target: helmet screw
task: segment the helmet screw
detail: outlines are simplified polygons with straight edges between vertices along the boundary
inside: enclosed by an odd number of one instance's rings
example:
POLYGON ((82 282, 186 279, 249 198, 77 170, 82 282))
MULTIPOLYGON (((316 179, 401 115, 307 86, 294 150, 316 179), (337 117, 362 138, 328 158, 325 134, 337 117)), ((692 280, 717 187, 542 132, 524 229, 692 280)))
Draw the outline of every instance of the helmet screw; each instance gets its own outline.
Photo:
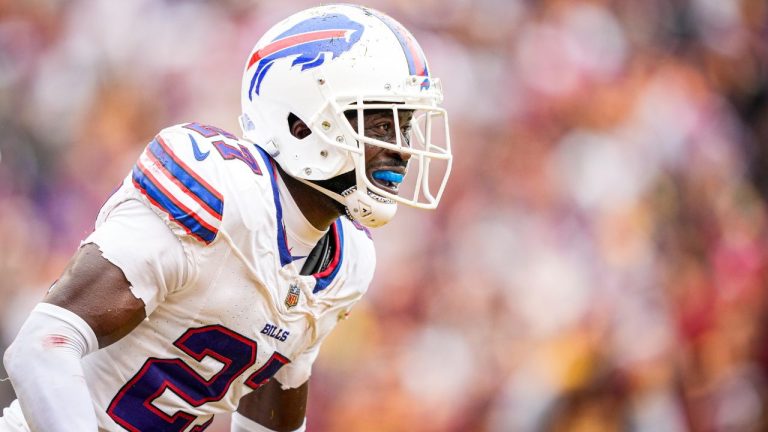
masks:
POLYGON ((320 155, 324 158, 328 156, 328 154, 327 150, 321 150, 320 155))
POLYGON ((317 81, 319 85, 323 85, 325 84, 325 80, 326 79, 321 78, 317 79, 317 81))
POLYGON ((384 89, 386 90, 390 90, 391 88, 391 84, 387 83, 384 85, 384 89))
POLYGON ((311 175, 312 171, 312 169, 308 167, 304 169, 304 173, 307 175, 311 175))
POLYGON ((324 130, 326 130, 330 129, 331 125, 330 122, 326 121, 323 121, 321 125, 324 130))
POLYGON ((337 136, 336 139, 336 141, 340 143, 344 142, 344 137, 342 136, 337 136))

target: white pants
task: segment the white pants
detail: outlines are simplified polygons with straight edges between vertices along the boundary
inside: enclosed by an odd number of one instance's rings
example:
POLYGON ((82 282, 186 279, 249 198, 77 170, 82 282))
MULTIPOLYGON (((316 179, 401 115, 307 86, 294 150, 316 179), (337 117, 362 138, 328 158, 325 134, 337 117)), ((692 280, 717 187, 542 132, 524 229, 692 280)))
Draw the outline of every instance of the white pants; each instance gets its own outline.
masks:
POLYGON ((0 432, 29 432, 30 430, 23 416, 18 400, 14 400, 9 407, 4 409, 0 418, 0 432))

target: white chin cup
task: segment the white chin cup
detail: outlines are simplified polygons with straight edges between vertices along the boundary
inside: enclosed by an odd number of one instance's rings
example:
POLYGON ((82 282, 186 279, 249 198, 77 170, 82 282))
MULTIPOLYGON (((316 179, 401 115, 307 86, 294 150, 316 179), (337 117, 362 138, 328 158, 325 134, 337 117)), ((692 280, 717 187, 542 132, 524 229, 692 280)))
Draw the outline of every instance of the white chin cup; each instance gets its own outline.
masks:
POLYGON ((313 182, 299 177, 294 177, 299 181, 333 199, 343 205, 349 218, 369 228, 376 228, 384 225, 390 221, 395 215, 397 211, 397 203, 390 199, 382 197, 366 190, 363 192, 357 186, 353 186, 339 194, 320 186, 313 182))
POLYGON ((347 214, 352 220, 356 221, 369 228, 376 228, 384 225, 390 221, 395 215, 397 211, 397 203, 389 199, 381 197, 370 192, 354 187, 349 189, 342 194, 344 200, 342 203, 346 208, 347 214))

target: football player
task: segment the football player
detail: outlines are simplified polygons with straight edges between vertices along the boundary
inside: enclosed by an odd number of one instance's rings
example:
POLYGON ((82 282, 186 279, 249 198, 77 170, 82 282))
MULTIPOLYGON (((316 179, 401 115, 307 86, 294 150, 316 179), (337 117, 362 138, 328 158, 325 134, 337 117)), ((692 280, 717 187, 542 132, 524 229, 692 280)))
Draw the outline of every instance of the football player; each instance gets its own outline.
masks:
POLYGON ((309 375, 323 340, 367 290, 375 267, 374 249, 367 228, 382 226, 394 216, 398 203, 424 208, 436 208, 450 172, 451 155, 440 83, 431 76, 424 54, 412 35, 393 19, 377 11, 353 5, 331 5, 304 10, 275 25, 258 41, 246 63, 242 86, 242 138, 216 127, 192 122, 165 128, 150 142, 122 184, 101 209, 94 232, 86 238, 58 281, 31 313, 3 358, 18 399, 2 412, 0 431, 202 431, 217 413, 232 412, 232 431, 304 431, 309 375))

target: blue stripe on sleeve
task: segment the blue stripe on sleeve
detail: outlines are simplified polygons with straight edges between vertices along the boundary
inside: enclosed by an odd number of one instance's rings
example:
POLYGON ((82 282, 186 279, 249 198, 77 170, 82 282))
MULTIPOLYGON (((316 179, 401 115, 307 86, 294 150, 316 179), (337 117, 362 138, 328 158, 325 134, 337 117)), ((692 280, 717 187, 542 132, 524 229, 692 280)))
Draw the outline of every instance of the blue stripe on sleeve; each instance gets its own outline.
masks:
POLYGON ((177 179, 193 194, 203 202, 216 214, 221 218, 223 210, 223 201, 217 197, 182 167, 176 159, 170 154, 166 152, 156 139, 149 144, 148 148, 152 153, 173 176, 177 179))
POLYGON ((172 199, 165 195, 161 189, 146 175, 141 171, 137 165, 134 165, 132 173, 133 180, 137 183, 146 194, 150 198, 166 212, 168 213, 171 219, 186 227, 189 231, 202 240, 207 244, 212 242, 216 238, 216 233, 201 225, 195 218, 193 214, 185 211, 175 204, 172 199))

